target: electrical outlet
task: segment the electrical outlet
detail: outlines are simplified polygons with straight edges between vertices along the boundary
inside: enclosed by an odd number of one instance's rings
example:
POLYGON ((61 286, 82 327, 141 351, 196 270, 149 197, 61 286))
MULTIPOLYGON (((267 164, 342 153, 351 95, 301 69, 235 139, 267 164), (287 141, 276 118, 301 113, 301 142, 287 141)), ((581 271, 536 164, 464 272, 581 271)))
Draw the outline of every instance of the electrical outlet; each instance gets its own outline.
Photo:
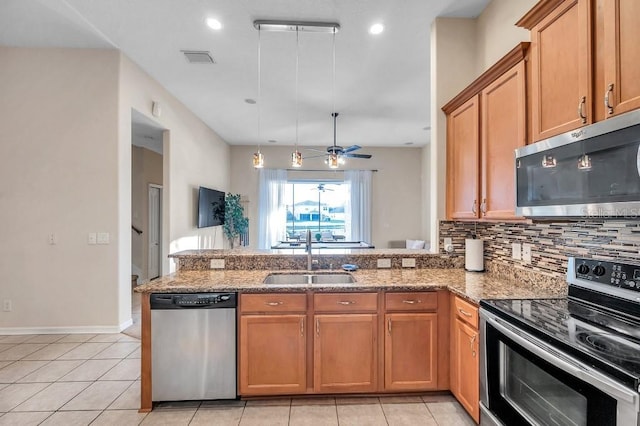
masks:
POLYGON ((402 267, 405 268, 415 268, 416 266, 416 259, 414 258, 402 258, 402 267))
POLYGON ((520 243, 512 243, 512 259, 517 260, 522 260, 521 245, 520 243))
POLYGON ((380 268, 391 268, 391 259, 386 258, 382 258, 377 260, 377 267, 380 268))
POLYGON ((110 240, 110 236, 108 232, 99 232, 101 233, 97 233, 97 244, 109 244, 110 240))
POLYGON ((88 239, 87 241, 89 245, 95 245, 97 242, 97 237, 96 233, 89 233, 88 235, 88 239))
POLYGON ((531 244, 526 244, 526 243, 522 245, 522 259, 526 264, 530 264, 532 260, 532 248, 531 244))
POLYGON ((213 269, 224 269, 225 267, 225 259, 211 259, 210 262, 210 268, 213 269))
POLYGON ((6 312, 11 312, 12 310, 12 301, 9 299, 5 299, 3 302, 3 311, 6 312))
POLYGON ((57 235, 54 233, 50 233, 48 236, 48 242, 50 245, 54 245, 57 244, 57 235))

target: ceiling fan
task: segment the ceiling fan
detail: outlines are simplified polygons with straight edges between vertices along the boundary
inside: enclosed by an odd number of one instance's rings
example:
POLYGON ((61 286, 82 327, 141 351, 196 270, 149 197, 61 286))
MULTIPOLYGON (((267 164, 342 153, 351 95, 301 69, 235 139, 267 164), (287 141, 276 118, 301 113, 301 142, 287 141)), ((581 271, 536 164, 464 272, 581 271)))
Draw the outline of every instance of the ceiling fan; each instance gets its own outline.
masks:
MULTIPOLYGON (((356 158, 369 159, 373 156, 369 154, 359 154, 352 152, 362 148, 358 145, 352 145, 345 148, 336 144, 336 123, 339 113, 335 112, 331 114, 333 118, 333 145, 326 148, 326 152, 310 148, 309 150, 320 152, 328 158, 324 161, 332 167, 338 167, 338 163, 345 158, 356 158)), ((321 157, 321 154, 305 158, 312 158, 321 157)))

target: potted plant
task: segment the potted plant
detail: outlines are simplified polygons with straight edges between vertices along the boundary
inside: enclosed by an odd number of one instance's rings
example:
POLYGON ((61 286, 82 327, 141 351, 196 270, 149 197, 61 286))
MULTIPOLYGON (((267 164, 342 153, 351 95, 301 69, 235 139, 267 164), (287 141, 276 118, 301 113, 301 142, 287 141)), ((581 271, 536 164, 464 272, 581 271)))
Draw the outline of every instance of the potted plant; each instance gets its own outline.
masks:
POLYGON ((223 230, 225 235, 229 240, 231 249, 233 249, 236 240, 239 236, 247 231, 249 219, 244 216, 244 209, 241 203, 241 198, 240 194, 235 194, 227 193, 225 197, 225 209, 223 230))

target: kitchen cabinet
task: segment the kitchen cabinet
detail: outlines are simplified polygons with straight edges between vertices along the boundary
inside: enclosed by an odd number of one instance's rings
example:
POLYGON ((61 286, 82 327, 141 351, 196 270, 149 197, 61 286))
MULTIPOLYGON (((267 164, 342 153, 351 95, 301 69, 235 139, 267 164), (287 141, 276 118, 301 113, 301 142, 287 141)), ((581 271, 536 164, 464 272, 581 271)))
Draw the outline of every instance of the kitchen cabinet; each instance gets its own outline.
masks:
POLYGON ((307 386, 306 378, 307 372, 307 354, 306 294, 275 294, 261 294, 241 295, 241 311, 239 332, 239 393, 243 395, 271 395, 305 393, 307 386))
POLYGON ((447 116, 447 216, 453 220, 505 220, 520 219, 515 214, 515 196, 514 149, 526 145, 526 86, 524 57, 529 43, 521 43, 443 108, 447 116))
POLYGON ((390 391, 415 391, 436 389, 438 385, 437 375, 438 359, 437 353, 438 343, 438 337, 437 292, 395 292, 385 294, 385 304, 386 308, 384 338, 384 389, 390 391))
POLYGON ((451 391, 460 403, 476 422, 479 423, 479 342, 478 319, 478 307, 452 294, 451 299, 451 328, 450 355, 450 385, 451 391))
POLYGON ((376 392, 378 384, 377 380, 378 362, 377 293, 328 293, 330 294, 314 294, 315 323, 313 368, 314 374, 314 391, 318 393, 339 393, 376 392))
POLYGON ((528 27, 531 32, 531 117, 532 141, 538 141, 582 126, 593 122, 592 103, 593 103, 591 57, 592 42, 591 19, 591 0, 565 0, 560 2, 546 0, 541 2, 516 25, 528 27), (533 14, 546 6, 548 10, 544 13, 533 14), (534 16, 537 20, 530 22, 534 16))
MULTIPOLYGON (((640 14, 640 3, 636 0, 607 0, 602 2, 604 41, 603 39, 604 85, 599 89, 604 91, 603 100, 605 108, 605 118, 640 108, 640 45, 638 41, 640 37, 640 28, 638 21, 640 14)), ((597 88, 597 94, 602 94, 597 88)))

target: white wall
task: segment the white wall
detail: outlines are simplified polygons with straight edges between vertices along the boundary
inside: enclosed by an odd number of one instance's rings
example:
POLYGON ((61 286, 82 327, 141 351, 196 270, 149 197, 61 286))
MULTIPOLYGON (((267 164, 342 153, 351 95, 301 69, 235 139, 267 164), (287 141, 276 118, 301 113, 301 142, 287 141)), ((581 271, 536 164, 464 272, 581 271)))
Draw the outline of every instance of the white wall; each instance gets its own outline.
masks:
MULTIPOLYGON (((133 108, 150 117, 152 99, 163 104, 162 117, 155 119, 165 128, 163 166, 163 212, 164 254, 181 249, 198 247, 212 241, 214 231, 197 231, 194 210, 199 184, 227 188, 229 183, 229 149, 226 143, 156 82, 116 50, 60 49, 29 49, 0 47, 0 115, 2 119, 0 134, 0 198, 3 207, 0 211, 2 243, 0 250, 2 280, 0 299, 13 301, 13 312, 0 312, 0 333, 41 332, 115 332, 128 325, 131 319, 131 113, 133 108), (109 232, 111 242, 106 245, 88 245, 87 235, 93 232, 109 232), (56 244, 48 244, 48 234, 55 234, 56 244)), ((170 266, 166 259, 162 272, 169 272, 170 266)))
MULTIPOLYGON (((366 147, 361 152, 372 154, 372 160, 350 160, 342 169, 377 169, 378 173, 373 173, 372 216, 372 243, 377 247, 386 248, 390 240, 425 239, 422 229, 422 186, 421 177, 422 167, 421 148, 376 148, 366 147)), ((246 196, 248 200, 246 208, 250 222, 250 240, 252 248, 257 246, 258 202, 258 174, 252 166, 251 159, 256 147, 250 146, 231 146, 231 191, 246 196)), ((290 168, 290 155, 295 147, 289 146, 264 146, 260 149, 265 156, 265 168, 290 168)), ((342 172, 319 173, 305 172, 290 172, 289 176, 294 179, 307 178, 335 178, 342 179, 342 172)), ((322 162, 322 158, 304 160, 303 169, 331 170, 322 162)), ((327 147, 314 147, 323 150, 327 147)), ((301 148, 304 154, 308 152, 301 148)))
POLYGON ((0 312, 0 334, 9 330, 49 331, 58 328, 90 330, 112 330, 120 324, 117 287, 118 279, 118 185, 117 118, 118 52, 110 50, 58 49, 23 49, 0 47, 0 115, 2 122, 0 133, 0 222, 1 230, 0 260, 2 280, 0 287, 0 300, 13 300, 13 312, 0 312), (91 232, 109 232, 112 242, 107 245, 87 245, 87 235, 91 232), (48 244, 49 233, 56 234, 56 245, 48 244))
POLYGON ((438 223, 446 216, 446 118, 441 108, 476 78, 522 41, 530 41, 529 32, 514 25, 524 14, 536 4, 538 0, 493 0, 477 19, 437 18, 431 26, 431 146, 431 185, 430 228, 433 251, 437 250, 438 232, 438 223))

